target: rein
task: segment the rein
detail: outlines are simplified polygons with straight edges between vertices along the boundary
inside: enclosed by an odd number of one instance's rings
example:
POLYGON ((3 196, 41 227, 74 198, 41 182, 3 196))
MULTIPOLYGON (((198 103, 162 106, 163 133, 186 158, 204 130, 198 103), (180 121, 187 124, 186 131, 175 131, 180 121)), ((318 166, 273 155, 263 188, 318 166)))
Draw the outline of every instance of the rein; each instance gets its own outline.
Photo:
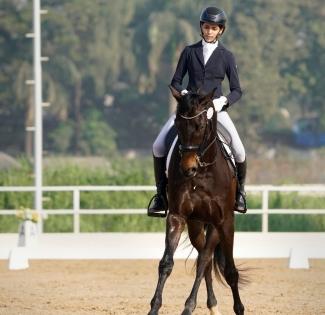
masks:
POLYGON ((203 110, 199 113, 197 115, 191 116, 186 116, 179 114, 180 117, 184 119, 189 120, 196 118, 205 112, 209 111, 207 110, 209 109, 204 109, 206 110, 203 110))
POLYGON ((212 165, 216 162, 218 158, 217 154, 216 153, 215 159, 211 162, 202 162, 201 159, 209 148, 210 148, 215 141, 216 143, 216 141, 218 137, 216 135, 214 138, 208 145, 199 155, 197 153, 196 155, 196 159, 200 167, 206 167, 212 165))
MULTIPOLYGON (((203 139, 200 145, 193 145, 185 146, 181 144, 180 143, 179 148, 181 155, 183 152, 192 151, 198 151, 200 152, 196 152, 195 157, 200 167, 206 167, 212 165, 218 160, 217 154, 215 158, 212 162, 204 162, 201 160, 202 158, 211 146, 215 143, 218 138, 217 134, 212 141, 205 147, 201 150, 201 148, 203 145, 206 139, 211 133, 211 131, 207 137, 207 128, 209 124, 210 122, 211 124, 211 120, 210 118, 207 124, 206 123, 203 139)), ((180 117, 187 120, 191 120, 198 117, 204 113, 209 111, 206 109, 193 116, 186 116, 179 114, 180 117)))

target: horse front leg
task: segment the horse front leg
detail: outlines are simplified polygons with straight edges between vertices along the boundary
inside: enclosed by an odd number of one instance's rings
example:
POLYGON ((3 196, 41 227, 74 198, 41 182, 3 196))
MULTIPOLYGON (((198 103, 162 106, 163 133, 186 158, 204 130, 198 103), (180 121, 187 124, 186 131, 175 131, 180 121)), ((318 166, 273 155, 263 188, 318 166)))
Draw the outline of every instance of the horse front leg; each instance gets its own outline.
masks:
POLYGON ((171 274, 174 263, 173 257, 178 244, 180 239, 181 234, 184 229, 185 224, 185 220, 180 216, 169 213, 167 217, 166 231, 165 248, 164 254, 159 264, 159 277, 155 293, 152 299, 150 304, 151 308, 148 315, 157 315, 162 303, 162 292, 166 281, 169 275, 171 274))

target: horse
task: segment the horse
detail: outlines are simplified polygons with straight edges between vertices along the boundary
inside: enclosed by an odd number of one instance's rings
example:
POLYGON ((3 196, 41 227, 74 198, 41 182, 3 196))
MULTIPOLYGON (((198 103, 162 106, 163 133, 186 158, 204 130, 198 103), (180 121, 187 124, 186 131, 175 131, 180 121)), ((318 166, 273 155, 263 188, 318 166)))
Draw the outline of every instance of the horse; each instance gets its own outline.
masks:
POLYGON ((183 231, 186 225, 190 241, 199 254, 196 263, 196 277, 190 294, 186 301, 182 315, 191 315, 196 307, 198 290, 203 277, 205 278, 207 293, 207 306, 212 314, 220 314, 217 310, 217 300, 214 293, 212 283, 212 269, 214 269, 216 278, 222 282, 224 278, 232 290, 234 304, 233 309, 236 315, 244 315, 244 306, 241 301, 238 288, 239 278, 239 272, 236 267, 233 256, 235 195, 237 186, 236 176, 223 155, 221 142, 218 137, 217 128, 217 115, 212 102, 214 91, 202 96, 198 93, 181 94, 170 85, 171 92, 177 102, 175 125, 178 136, 178 150, 176 145, 171 157, 168 172, 168 183, 167 187, 169 210, 166 220, 165 250, 158 269, 159 277, 155 292, 150 304, 151 308, 148 315, 157 315, 162 304, 162 294, 165 283, 173 268, 174 262, 173 257, 183 231))

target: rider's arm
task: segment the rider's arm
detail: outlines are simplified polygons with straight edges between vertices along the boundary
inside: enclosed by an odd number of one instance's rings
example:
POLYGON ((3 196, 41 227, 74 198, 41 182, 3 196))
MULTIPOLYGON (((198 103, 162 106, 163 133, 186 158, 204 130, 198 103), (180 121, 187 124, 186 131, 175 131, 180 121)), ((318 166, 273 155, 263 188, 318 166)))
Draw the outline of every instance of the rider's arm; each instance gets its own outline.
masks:
POLYGON ((182 52, 179 59, 176 69, 175 73, 172 79, 171 84, 174 88, 180 92, 184 90, 182 86, 183 79, 187 71, 187 54, 188 56, 187 46, 182 52))
POLYGON ((239 79, 236 62, 234 57, 232 53, 228 51, 226 57, 226 74, 229 81, 229 83, 230 93, 226 96, 228 101, 228 106, 232 105, 234 103, 239 100, 242 94, 239 79))

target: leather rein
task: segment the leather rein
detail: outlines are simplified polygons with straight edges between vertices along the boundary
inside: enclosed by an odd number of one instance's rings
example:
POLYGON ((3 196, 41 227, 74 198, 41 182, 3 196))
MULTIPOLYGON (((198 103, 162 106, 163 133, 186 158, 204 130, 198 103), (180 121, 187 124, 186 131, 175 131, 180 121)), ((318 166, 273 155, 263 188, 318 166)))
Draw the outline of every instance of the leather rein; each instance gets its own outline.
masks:
MULTIPOLYGON (((202 161, 202 159, 205 154, 211 146, 215 143, 218 138, 217 134, 214 138, 213 138, 211 142, 204 146, 205 141, 211 134, 212 127, 210 130, 209 134, 207 134, 208 126, 210 125, 211 127, 212 119, 213 115, 215 115, 215 111, 213 106, 212 105, 213 110, 213 114, 211 118, 206 123, 202 142, 198 145, 186 145, 188 146, 181 144, 179 146, 179 151, 182 156, 182 153, 187 152, 195 151, 195 157, 200 167, 206 167, 214 164, 217 160, 217 154, 212 162, 206 162, 202 161)), ((203 114, 203 113, 208 112, 208 109, 205 109, 193 116, 186 116, 181 114, 177 114, 182 118, 187 120, 191 120, 196 118, 203 114)))

